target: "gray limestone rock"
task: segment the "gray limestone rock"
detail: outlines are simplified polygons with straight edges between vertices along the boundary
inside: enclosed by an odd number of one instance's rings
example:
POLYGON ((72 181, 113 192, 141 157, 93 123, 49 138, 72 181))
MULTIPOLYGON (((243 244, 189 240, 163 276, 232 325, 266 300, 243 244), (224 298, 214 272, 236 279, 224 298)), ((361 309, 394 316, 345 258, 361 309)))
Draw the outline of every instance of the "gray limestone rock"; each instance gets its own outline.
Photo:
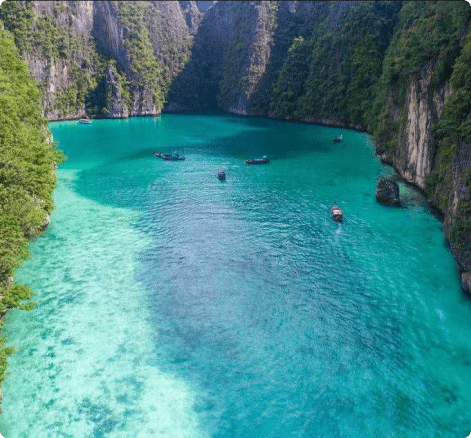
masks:
POLYGON ((397 183, 391 180, 385 178, 381 178, 378 182, 376 188, 376 200, 380 203, 384 205, 392 205, 392 206, 400 204, 399 195, 399 188, 397 183))

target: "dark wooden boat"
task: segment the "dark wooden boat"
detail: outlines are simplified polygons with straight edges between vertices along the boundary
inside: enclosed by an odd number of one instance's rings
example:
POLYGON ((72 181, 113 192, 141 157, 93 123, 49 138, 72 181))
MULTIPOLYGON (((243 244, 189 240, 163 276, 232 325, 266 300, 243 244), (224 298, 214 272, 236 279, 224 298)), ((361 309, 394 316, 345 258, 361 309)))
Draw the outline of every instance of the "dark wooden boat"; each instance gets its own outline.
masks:
POLYGON ((343 212, 339 206, 335 204, 334 204, 332 208, 331 209, 331 213, 332 217, 335 222, 341 222, 343 219, 343 212))
POLYGON ((217 178, 221 180, 225 180, 226 178, 226 174, 224 170, 223 169, 218 171, 217 178))
POLYGON ((165 160, 177 161, 180 160, 185 160, 185 157, 177 154, 172 154, 174 155, 168 154, 163 154, 158 152, 153 155, 160 158, 161 158, 165 160))
POLYGON ((342 133, 340 136, 334 138, 333 141, 335 143, 341 142, 343 139, 342 133))
POLYGON ((245 160, 246 164, 266 164, 270 162, 270 161, 267 156, 263 156, 262 158, 251 159, 245 160))

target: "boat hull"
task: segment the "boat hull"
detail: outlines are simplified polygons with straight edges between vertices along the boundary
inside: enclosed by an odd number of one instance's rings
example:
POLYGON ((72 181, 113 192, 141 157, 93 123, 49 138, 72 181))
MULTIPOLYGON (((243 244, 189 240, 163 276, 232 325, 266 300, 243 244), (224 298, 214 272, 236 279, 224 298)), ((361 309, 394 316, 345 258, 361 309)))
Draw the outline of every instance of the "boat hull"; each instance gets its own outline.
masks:
POLYGON ((183 156, 175 156, 167 154, 157 153, 155 153, 154 156, 161 158, 165 160, 174 161, 180 161, 185 160, 185 157, 183 156))
POLYGON ((256 159, 252 160, 246 160, 246 164, 254 165, 259 164, 267 164, 271 161, 268 159, 256 159))
POLYGON ((342 222, 343 218, 343 211, 336 205, 331 208, 331 212, 332 218, 335 222, 342 222))

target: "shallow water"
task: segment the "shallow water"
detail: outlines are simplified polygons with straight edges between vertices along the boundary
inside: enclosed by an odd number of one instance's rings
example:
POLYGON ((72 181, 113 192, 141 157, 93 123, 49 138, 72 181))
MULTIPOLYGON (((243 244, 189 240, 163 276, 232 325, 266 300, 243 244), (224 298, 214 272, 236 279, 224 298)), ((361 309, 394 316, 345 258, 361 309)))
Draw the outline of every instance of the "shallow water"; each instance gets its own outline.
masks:
POLYGON ((374 194, 377 177, 394 173, 378 161, 370 137, 357 132, 316 126, 227 116, 165 115, 159 118, 95 121, 90 126, 71 122, 51 123, 51 130, 70 159, 59 168, 55 210, 48 231, 30 245, 32 258, 18 272, 19 279, 34 288, 37 307, 31 312, 10 311, 5 332, 18 351, 10 360, 9 377, 5 384, 0 432, 8 438, 23 437, 276 437, 466 437, 471 431, 471 303, 461 294, 456 268, 443 239, 440 222, 429 213, 422 197, 409 187, 400 185, 405 208, 389 208, 376 204, 374 194), (345 220, 341 225, 331 222, 329 210, 335 200, 345 210, 345 220), (153 156, 156 151, 186 155, 185 162, 166 162, 153 156), (267 154, 273 159, 268 166, 247 166, 243 160, 267 154), (216 174, 222 164, 227 171, 227 181, 217 181, 216 174), (345 141, 335 145, 331 138, 341 133, 345 141))

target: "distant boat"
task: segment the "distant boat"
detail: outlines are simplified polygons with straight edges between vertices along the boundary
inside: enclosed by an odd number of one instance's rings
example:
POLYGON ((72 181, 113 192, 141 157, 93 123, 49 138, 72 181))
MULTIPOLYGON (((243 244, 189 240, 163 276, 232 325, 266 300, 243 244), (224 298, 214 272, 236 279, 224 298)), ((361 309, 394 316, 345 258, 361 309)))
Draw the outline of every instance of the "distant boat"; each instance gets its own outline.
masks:
POLYGON ((267 156, 263 156, 262 158, 251 159, 245 160, 246 164, 266 164, 270 162, 270 161, 267 156))
POLYGON ((153 155, 160 158, 161 158, 165 160, 177 161, 181 160, 185 160, 185 157, 178 154, 172 154, 174 155, 168 154, 163 154, 158 152, 153 155))
POLYGON ((225 170, 221 168, 218 172, 217 177, 217 178, 221 180, 225 180, 226 179, 226 175, 225 170))
POLYGON ((333 138, 333 142, 336 143, 341 142, 343 139, 342 133, 340 136, 333 138))
POLYGON ((92 120, 88 118, 81 118, 83 119, 79 119, 79 123, 84 124, 91 124, 92 122, 92 120))
POLYGON ((336 204, 334 204, 331 209, 331 213, 332 217, 335 222, 341 222, 343 219, 343 212, 340 207, 336 204))

